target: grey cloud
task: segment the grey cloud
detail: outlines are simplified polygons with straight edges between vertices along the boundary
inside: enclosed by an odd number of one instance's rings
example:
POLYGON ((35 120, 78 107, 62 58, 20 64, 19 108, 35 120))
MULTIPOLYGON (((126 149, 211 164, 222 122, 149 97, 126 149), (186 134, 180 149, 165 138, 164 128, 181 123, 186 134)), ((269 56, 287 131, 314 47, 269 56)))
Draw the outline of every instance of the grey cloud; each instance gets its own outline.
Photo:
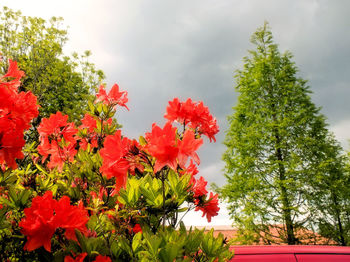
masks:
MULTIPOLYGON (((152 1, 144 2, 135 9, 127 10, 133 14, 122 36, 104 32, 106 47, 114 56, 122 55, 124 63, 106 72, 110 80, 116 75, 130 95, 130 112, 120 114, 120 122, 124 124, 125 132, 138 135, 149 129, 154 121, 164 123, 162 119, 168 101, 175 97, 185 98, 191 97, 195 100, 203 100, 217 118, 221 131, 216 144, 207 144, 200 151, 203 170, 215 164, 222 167, 221 156, 225 148, 222 144, 227 127, 226 116, 232 113, 231 107, 235 105, 237 95, 234 91, 233 73, 242 63, 242 58, 247 55, 247 50, 252 47, 249 42, 250 36, 265 20, 269 21, 276 41, 282 51, 288 49, 295 55, 295 61, 300 69, 300 76, 309 79, 314 101, 318 105, 323 107, 322 112, 330 118, 329 123, 335 123, 346 117, 350 106, 347 102, 349 77, 348 48, 350 38, 346 35, 348 22, 346 13, 348 2, 316 1, 250 1, 246 4, 239 1, 222 1, 216 6, 212 1, 176 2, 152 1)), ((218 174, 206 175, 209 182, 224 183, 224 177, 218 174)))

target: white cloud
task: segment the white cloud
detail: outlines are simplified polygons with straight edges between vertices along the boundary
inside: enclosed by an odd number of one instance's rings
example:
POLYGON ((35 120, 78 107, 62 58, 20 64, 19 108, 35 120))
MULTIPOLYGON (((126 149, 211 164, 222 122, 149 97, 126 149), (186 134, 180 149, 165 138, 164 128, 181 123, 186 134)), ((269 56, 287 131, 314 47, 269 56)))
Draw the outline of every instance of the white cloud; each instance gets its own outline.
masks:
POLYGON ((350 131, 350 120, 343 120, 345 121, 341 121, 333 126, 330 127, 330 129, 334 134, 337 140, 340 142, 342 146, 345 150, 349 150, 350 131))

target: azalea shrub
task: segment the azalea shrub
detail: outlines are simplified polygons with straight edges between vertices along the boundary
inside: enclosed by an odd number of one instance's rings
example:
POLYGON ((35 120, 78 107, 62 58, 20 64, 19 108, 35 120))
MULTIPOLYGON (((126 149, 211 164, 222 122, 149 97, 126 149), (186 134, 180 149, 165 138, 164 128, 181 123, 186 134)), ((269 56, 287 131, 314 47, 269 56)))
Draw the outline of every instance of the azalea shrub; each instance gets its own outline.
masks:
POLYGON ((16 62, 10 61, 9 72, 0 78, 0 255, 1 261, 203 261, 224 261, 232 257, 223 235, 214 237, 213 233, 191 228, 187 230, 182 221, 183 216, 190 210, 201 212, 209 221, 218 214, 218 195, 206 190, 207 181, 197 175, 200 160, 196 152, 203 143, 203 136, 213 142, 219 130, 215 119, 203 103, 189 100, 183 102, 176 98, 169 102, 165 115, 167 121, 164 126, 153 124, 149 132, 137 140, 128 138, 122 131, 114 116, 116 111, 123 107, 127 109, 128 96, 126 91, 120 91, 116 83, 108 93, 102 84, 94 102, 89 104, 89 110, 78 125, 68 122, 68 117, 60 112, 43 119, 37 129, 39 136, 38 142, 25 146, 24 134, 31 126, 31 121, 39 115, 36 97, 30 92, 18 92, 24 73, 17 68, 16 62), (27 164, 18 167, 19 160, 27 164))

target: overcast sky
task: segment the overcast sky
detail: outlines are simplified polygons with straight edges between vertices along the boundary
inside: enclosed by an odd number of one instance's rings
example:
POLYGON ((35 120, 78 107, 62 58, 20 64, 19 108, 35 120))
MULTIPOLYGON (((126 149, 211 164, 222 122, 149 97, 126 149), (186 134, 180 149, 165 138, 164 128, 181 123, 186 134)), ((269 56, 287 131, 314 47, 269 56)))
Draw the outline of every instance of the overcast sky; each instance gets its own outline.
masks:
MULTIPOLYGON (((166 1, 162 0, 125 1, 111 0, 62 0, 58 1, 44 0, 1 0, 1 5, 7 6, 15 10, 21 10, 24 15, 44 17, 60 16, 65 19, 64 25, 68 26, 69 36, 66 52, 91 50, 93 55, 91 61, 106 73, 109 89, 114 82, 118 83, 121 89, 129 92, 129 111, 119 110, 117 119, 123 126, 123 133, 132 138, 136 138, 150 130, 153 122, 164 124, 163 115, 168 102, 176 97, 203 101, 217 119, 221 131, 217 138, 217 143, 211 143, 207 140, 200 152, 201 161, 200 174, 210 182, 223 186, 225 179, 221 170, 224 165, 220 159, 225 148, 222 144, 227 126, 226 117, 231 114, 237 98, 234 88, 233 72, 242 66, 242 59, 252 47, 249 41, 251 34, 266 21, 270 22, 275 41, 279 46, 281 51, 290 50, 294 55, 294 60, 300 70, 299 76, 308 80, 313 93, 312 97, 315 104, 322 107, 321 112, 327 117, 330 128, 344 147, 348 148, 350 121, 350 30, 350 0, 222 0, 218 1, 208 0, 193 1, 187 0, 166 1)), ((207 220, 191 213, 186 220, 186 224, 205 225, 207 220)), ((226 211, 223 207, 222 212, 211 224, 229 224, 226 211)))

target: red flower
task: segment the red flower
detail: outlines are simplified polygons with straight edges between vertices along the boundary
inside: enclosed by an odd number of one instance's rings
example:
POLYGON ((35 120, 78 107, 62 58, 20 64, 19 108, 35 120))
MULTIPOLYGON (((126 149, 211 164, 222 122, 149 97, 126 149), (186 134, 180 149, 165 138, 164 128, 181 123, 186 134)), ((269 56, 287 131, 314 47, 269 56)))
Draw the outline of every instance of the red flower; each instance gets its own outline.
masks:
POLYGON ((217 124, 217 120, 210 114, 208 107, 204 106, 203 102, 197 102, 192 117, 190 126, 194 129, 198 129, 199 134, 201 134, 206 135, 212 142, 212 138, 216 143, 215 135, 219 132, 219 128, 217 124))
POLYGON ((142 228, 141 228, 140 224, 135 224, 135 226, 133 227, 133 231, 136 235, 138 232, 142 232, 142 228))
POLYGON ((10 60, 9 63, 10 63, 8 71, 4 76, 0 77, 0 165, 4 168, 8 166, 14 169, 18 166, 14 160, 23 158, 23 154, 21 151, 25 143, 23 136, 24 130, 29 128, 31 120, 37 116, 39 112, 38 111, 37 98, 30 92, 22 92, 18 93, 17 88, 20 84, 20 78, 24 76, 24 72, 18 70, 17 63, 10 60))
POLYGON ((37 97, 29 91, 27 92, 21 92, 17 94, 17 95, 13 97, 13 103, 11 109, 10 107, 12 118, 14 118, 21 119, 23 126, 21 126, 21 128, 26 129, 30 128, 30 124, 31 120, 38 116, 39 112, 38 110, 39 106, 37 103, 37 97))
POLYGON ((7 86, 8 88, 13 90, 13 91, 17 92, 17 88, 19 87, 21 83, 20 80, 25 74, 24 72, 19 70, 17 64, 17 62, 10 59, 9 61, 9 65, 8 72, 0 78, 1 85, 7 86), (7 79, 5 78, 12 78, 12 80, 8 81, 3 81, 7 79))
POLYGON ((203 102, 197 102, 193 101, 189 98, 186 102, 180 102, 178 98, 176 98, 172 101, 169 101, 169 104, 167 108, 167 113, 163 116, 171 122, 176 121, 185 126, 189 124, 190 129, 191 128, 200 134, 206 135, 211 141, 213 139, 215 142, 215 135, 219 132, 219 128, 216 120, 210 113, 208 108, 203 105, 203 102))
POLYGON ((49 168, 53 168, 58 167, 58 171, 62 171, 64 162, 72 162, 76 153, 76 139, 75 134, 77 133, 77 129, 75 128, 74 123, 67 123, 68 117, 67 115, 62 115, 61 111, 56 113, 52 115, 48 118, 44 118, 38 128, 40 144, 38 147, 38 151, 43 157, 44 162, 49 155, 50 157, 50 161, 48 165, 49 168))
POLYGON ((206 189, 207 181, 201 176, 199 180, 196 180, 192 190, 193 190, 194 194, 194 197, 197 198, 201 196, 205 195, 209 192, 206 189))
POLYGON ((127 158, 128 164, 128 169, 130 173, 130 174, 135 175, 136 169, 138 169, 141 173, 144 171, 144 167, 141 162, 143 161, 142 157, 142 153, 140 151, 141 146, 139 144, 136 140, 129 140, 126 150, 126 155, 124 156, 126 160, 127 158))
POLYGON ((79 144, 81 149, 86 150, 89 143, 94 148, 98 147, 98 137, 95 131, 95 130, 97 127, 96 119, 92 116, 90 114, 86 113, 81 121, 82 123, 79 128, 81 130, 86 129, 87 131, 87 133, 81 137, 79 144))
POLYGON ((56 203, 55 210, 55 226, 61 228, 65 228, 65 235, 67 239, 76 240, 75 229, 77 229, 82 232, 87 232, 86 224, 89 219, 87 209, 86 211, 81 202, 78 206, 70 206, 70 197, 64 196, 56 203))
POLYGON ((52 199, 52 191, 47 191, 42 197, 40 196, 33 198, 31 207, 24 210, 25 217, 20 221, 19 226, 22 227, 21 233, 27 236, 27 241, 24 247, 24 250, 32 251, 42 246, 48 251, 51 252, 51 239, 56 229, 54 218, 54 209, 56 201, 52 199))
POLYGON ((103 163, 100 170, 109 180, 112 177, 116 177, 116 187, 118 191, 121 187, 125 187, 127 179, 127 172, 129 168, 129 163, 125 157, 128 151, 128 145, 130 141, 127 137, 122 138, 120 129, 113 135, 107 136, 104 143, 104 148, 100 150, 100 154, 103 160, 103 163))
POLYGON ((188 157, 191 157, 197 164, 198 165, 200 164, 200 160, 196 152, 195 151, 203 144, 203 140, 201 139, 196 139, 195 136, 194 132, 191 130, 186 130, 180 143, 179 144, 179 155, 178 159, 179 159, 180 166, 185 166, 187 161, 188 157))
POLYGON ((74 230, 77 229, 83 232, 86 232, 86 224, 88 220, 87 212, 82 205, 78 206, 71 206, 69 197, 63 196, 60 201, 53 200, 51 191, 47 191, 42 197, 40 196, 33 198, 31 207, 24 210, 25 217, 20 221, 19 225, 23 234, 27 236, 27 241, 24 247, 25 250, 31 251, 43 246, 47 251, 51 252, 51 239, 57 228, 61 228, 66 230, 65 234, 68 239, 75 239, 74 230))
POLYGON ((206 216, 209 223, 210 221, 211 223, 211 218, 218 215, 218 212, 220 209, 218 205, 218 194, 213 195, 212 191, 211 193, 210 191, 209 200, 207 201, 202 205, 198 205, 198 200, 196 200, 195 204, 197 204, 195 211, 201 210, 203 213, 202 217, 206 216))
POLYGON ((83 253, 82 253, 75 257, 77 258, 73 259, 71 256, 67 256, 64 258, 64 262, 83 262, 85 258, 87 255, 87 253, 85 252, 83 253))
POLYGON ((82 123, 79 128, 81 129, 85 129, 86 128, 90 133, 94 133, 95 129, 97 128, 96 119, 88 113, 86 113, 81 121, 82 123))
POLYGON ((176 128, 172 127, 171 123, 166 123, 163 129, 155 124, 152 125, 152 129, 151 133, 146 133, 145 137, 148 143, 146 146, 146 148, 151 155, 156 158, 156 162, 154 168, 154 172, 158 172, 160 170, 165 166, 169 166, 171 169, 176 170, 177 168, 177 158, 179 153, 178 142, 176 135, 176 128))
POLYGON ((191 178, 189 182, 189 185, 194 185, 196 180, 195 180, 194 176, 199 172, 196 165, 194 164, 192 159, 191 158, 190 163, 187 167, 183 167, 183 171, 182 169, 180 172, 181 175, 186 174, 190 174, 191 176, 191 178))
POLYGON ((193 177, 199 172, 196 165, 194 164, 192 159, 191 158, 189 165, 184 169, 185 171, 185 173, 191 174, 192 178, 193 177))
POLYGON ((4 169, 6 165, 13 169, 15 169, 17 166, 15 159, 22 159, 24 156, 21 150, 25 143, 23 136, 23 129, 19 127, 19 120, 10 118, 10 112, 8 116, 0 115, 0 163, 4 169))
POLYGON ((156 158, 156 162, 154 168, 154 172, 158 172, 160 170, 165 166, 167 166, 176 171, 179 164, 182 169, 186 165, 188 158, 191 157, 199 164, 199 158, 195 151, 198 149, 203 142, 202 139, 196 139, 192 130, 186 130, 181 141, 177 136, 176 128, 172 126, 170 122, 167 122, 162 130, 156 123, 152 125, 152 133, 146 133, 145 137, 148 143, 145 147, 152 156, 156 158))
POLYGON ((129 110, 125 103, 129 102, 127 97, 128 93, 125 91, 119 92, 119 86, 115 83, 107 96, 107 94, 103 85, 101 85, 99 89, 99 93, 96 96, 97 98, 95 102, 101 102, 101 101, 105 104, 110 105, 115 107, 116 105, 122 106, 129 110))
POLYGON ((50 136, 51 141, 52 140, 56 140, 61 141, 63 137, 66 142, 70 142, 74 143, 76 142, 74 137, 77 132, 77 130, 74 125, 74 123, 67 123, 68 117, 68 115, 62 115, 61 111, 56 113, 57 114, 53 114, 48 118, 44 118, 41 122, 40 126, 38 127, 38 131, 40 135, 41 139, 43 137, 47 138, 50 136))
MULTIPOLYGON (((85 130, 86 128, 86 131, 78 133, 80 137, 79 141, 79 145, 81 149, 86 150, 89 143, 93 149, 98 147, 98 139, 99 135, 97 134, 101 131, 96 130, 97 128, 97 121, 94 117, 87 113, 86 113, 81 121, 83 123, 79 126, 79 130, 85 130)), ((109 120, 103 122, 103 127, 108 126, 106 125, 111 125, 113 121, 112 118, 107 119, 109 120)))
POLYGON ((94 261, 95 262, 112 262, 112 260, 107 256, 98 255, 94 261))

